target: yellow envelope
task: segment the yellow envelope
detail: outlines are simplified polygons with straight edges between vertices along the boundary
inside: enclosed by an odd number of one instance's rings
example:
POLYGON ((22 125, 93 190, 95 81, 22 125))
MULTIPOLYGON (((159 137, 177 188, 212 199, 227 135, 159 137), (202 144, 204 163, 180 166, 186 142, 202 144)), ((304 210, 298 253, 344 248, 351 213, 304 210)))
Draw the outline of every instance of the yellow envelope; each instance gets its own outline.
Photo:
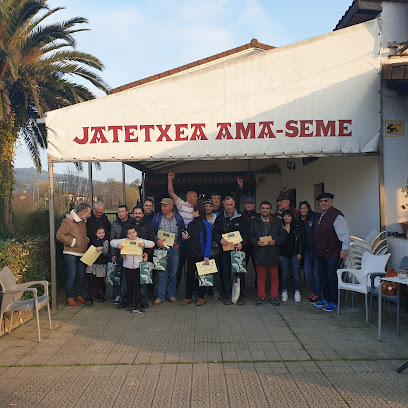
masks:
POLYGON ((243 240, 239 231, 234 231, 224 234, 222 234, 222 239, 223 237, 226 241, 234 243, 241 243, 243 240))
POLYGON ((225 251, 229 251, 234 250, 234 243, 230 242, 229 241, 228 245, 224 246, 222 246, 224 252, 225 251))
POLYGON ((158 232, 157 236, 160 240, 164 240, 164 242, 167 246, 172 247, 174 244, 175 238, 175 234, 173 233, 167 232, 160 230, 158 230, 158 232))
POLYGON ((197 262, 196 264, 198 275, 204 275, 208 274, 217 273, 218 272, 216 264, 214 259, 210 259, 209 261, 209 265, 205 265, 204 262, 205 261, 197 262))
POLYGON ((91 245, 87 251, 85 253, 80 259, 82 262, 89 266, 93 265, 93 264, 96 260, 101 254, 103 252, 97 252, 95 246, 91 245))
POLYGON ((272 237, 270 236, 263 236, 259 238, 259 241, 264 242, 267 244, 268 242, 272 240, 272 237))
POLYGON ((143 248, 138 245, 141 241, 139 240, 123 240, 121 243, 123 246, 120 253, 126 255, 139 255, 139 256, 143 255, 143 248))

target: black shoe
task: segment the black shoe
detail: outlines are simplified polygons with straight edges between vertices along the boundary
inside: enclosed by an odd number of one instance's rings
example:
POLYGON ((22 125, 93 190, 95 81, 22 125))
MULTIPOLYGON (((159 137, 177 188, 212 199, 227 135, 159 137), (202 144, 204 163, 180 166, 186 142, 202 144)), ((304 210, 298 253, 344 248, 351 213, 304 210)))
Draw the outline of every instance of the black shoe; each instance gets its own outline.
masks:
POLYGON ((93 300, 92 296, 87 296, 86 299, 86 301, 91 303, 92 304, 93 304, 93 300))
POLYGON ((280 306, 280 302, 278 297, 273 297, 271 300, 272 305, 276 306, 280 306))
POLYGON ((225 305, 232 305, 231 297, 227 297, 225 301, 222 303, 225 305))
POLYGON ((237 305, 244 305, 245 303, 243 299, 243 297, 239 297, 238 302, 237 300, 237 305))
POLYGON ((104 302, 107 300, 107 294, 105 293, 100 293, 100 299, 103 303, 104 302))
POLYGON ((149 307, 148 303, 146 302, 142 302, 141 304, 141 308, 144 309, 148 309, 149 307))
POLYGON ((264 304, 265 299, 261 297, 258 297, 258 300, 256 302, 256 306, 260 306, 264 304))
POLYGON ((117 308, 120 309, 127 308, 129 304, 127 303, 122 303, 120 304, 119 304, 117 308))

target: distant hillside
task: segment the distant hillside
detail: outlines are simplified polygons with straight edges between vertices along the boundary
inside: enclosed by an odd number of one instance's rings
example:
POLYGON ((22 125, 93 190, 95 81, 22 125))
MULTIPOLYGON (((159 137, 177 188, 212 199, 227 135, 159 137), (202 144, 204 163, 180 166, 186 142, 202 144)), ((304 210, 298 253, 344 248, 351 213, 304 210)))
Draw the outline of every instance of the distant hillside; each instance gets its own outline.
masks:
POLYGON ((32 167, 32 168, 14 168, 14 174, 16 182, 15 186, 15 190, 24 190, 28 186, 32 185, 41 181, 48 181, 48 171, 42 171, 41 173, 37 173, 36 169, 32 167))

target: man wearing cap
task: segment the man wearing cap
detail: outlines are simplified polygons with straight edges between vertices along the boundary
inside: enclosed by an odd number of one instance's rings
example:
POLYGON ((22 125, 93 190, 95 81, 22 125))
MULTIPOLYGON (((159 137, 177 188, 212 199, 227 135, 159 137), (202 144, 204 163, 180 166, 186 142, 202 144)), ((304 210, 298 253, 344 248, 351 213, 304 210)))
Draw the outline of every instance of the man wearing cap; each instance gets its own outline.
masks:
POLYGON ((343 214, 337 209, 333 207, 333 201, 334 195, 330 193, 324 192, 316 198, 320 205, 321 211, 320 216, 315 220, 314 229, 314 242, 316 255, 318 256, 318 266, 319 276, 323 286, 323 299, 319 302, 315 303, 315 307, 323 307, 323 310, 328 312, 337 310, 337 301, 338 287, 337 270, 341 259, 347 259, 350 242, 350 233, 349 228, 343 214))
POLYGON ((290 205, 291 201, 289 196, 285 194, 280 194, 278 198, 276 199, 277 205, 277 209, 275 212, 275 216, 279 218, 282 222, 283 220, 282 213, 287 210, 291 210, 296 218, 298 211, 295 207, 291 207, 290 205))
MULTIPOLYGON (((177 298, 175 297, 177 289, 177 271, 179 264, 179 257, 180 249, 183 243, 182 232, 185 228, 185 224, 182 217, 178 214, 174 212, 174 201, 170 198, 163 198, 160 203, 161 205, 161 212, 156 214, 153 218, 151 225, 153 228, 155 235, 154 241, 159 248, 166 248, 165 241, 159 239, 157 235, 159 230, 175 234, 174 245, 168 250, 167 259, 167 275, 168 279, 167 290, 167 299, 172 303, 177 303, 177 298)), ((158 271, 156 291, 157 297, 153 305, 159 305, 165 300, 166 271, 158 271)))

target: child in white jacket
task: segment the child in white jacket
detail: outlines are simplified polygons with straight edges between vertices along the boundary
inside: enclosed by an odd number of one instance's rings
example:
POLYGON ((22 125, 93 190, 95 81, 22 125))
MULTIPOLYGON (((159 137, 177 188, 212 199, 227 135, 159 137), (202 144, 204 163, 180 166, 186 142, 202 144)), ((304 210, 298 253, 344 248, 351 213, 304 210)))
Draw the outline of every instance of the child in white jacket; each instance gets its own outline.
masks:
MULTIPOLYGON (((144 313, 144 310, 141 306, 141 297, 140 274, 139 266, 142 261, 147 259, 147 254, 141 255, 122 255, 123 261, 123 269, 126 277, 128 297, 129 299, 129 307, 127 311, 137 313, 144 313)), ((143 247, 150 248, 154 247, 155 243, 149 240, 141 239, 137 237, 137 232, 134 227, 128 227, 126 231, 126 238, 120 239, 115 239, 110 241, 111 246, 119 249, 123 249, 123 241, 129 240, 138 242, 138 246, 143 247)))

